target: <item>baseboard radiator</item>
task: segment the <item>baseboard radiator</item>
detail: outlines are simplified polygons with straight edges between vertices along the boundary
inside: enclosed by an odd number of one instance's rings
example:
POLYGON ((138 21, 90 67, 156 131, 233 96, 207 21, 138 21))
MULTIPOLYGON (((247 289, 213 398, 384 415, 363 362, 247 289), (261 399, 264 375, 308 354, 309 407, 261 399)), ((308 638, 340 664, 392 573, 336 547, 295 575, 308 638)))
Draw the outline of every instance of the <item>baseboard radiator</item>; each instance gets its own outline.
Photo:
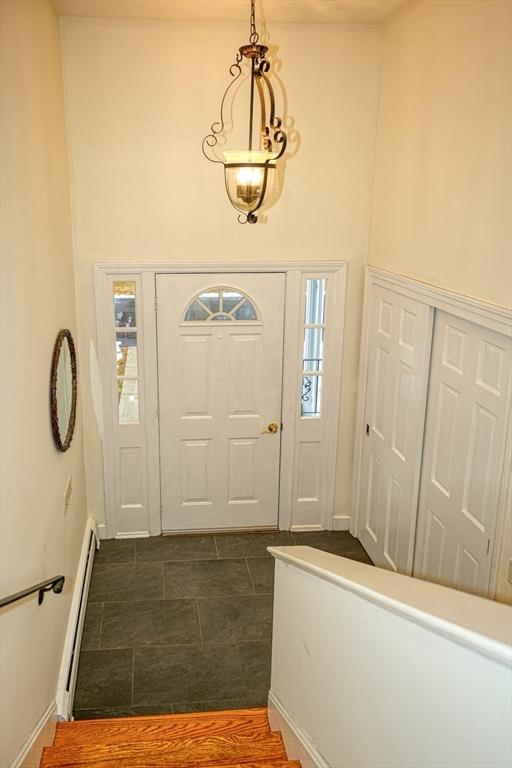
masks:
POLYGON ((61 665, 57 693, 57 720, 71 720, 83 628, 84 623, 95 552, 99 542, 95 522, 92 518, 88 518, 83 541, 81 553, 72 600, 61 665))

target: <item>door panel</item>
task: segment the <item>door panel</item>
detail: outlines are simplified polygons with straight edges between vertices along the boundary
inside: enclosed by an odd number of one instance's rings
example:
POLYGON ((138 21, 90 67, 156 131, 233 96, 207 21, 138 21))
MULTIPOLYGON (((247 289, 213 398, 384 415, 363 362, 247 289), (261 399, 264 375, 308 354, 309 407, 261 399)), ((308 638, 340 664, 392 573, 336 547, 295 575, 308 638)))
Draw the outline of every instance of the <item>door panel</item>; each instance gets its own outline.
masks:
POLYGON ((162 527, 164 531, 273 527, 278 525, 280 430, 274 435, 265 430, 270 421, 281 422, 281 403, 284 301, 284 274, 224 274, 220 275, 157 275, 162 527), (251 303, 246 303, 243 296, 248 296, 251 303))
POLYGON ((424 462, 422 473, 414 575, 479 594, 487 594, 496 519, 500 467, 502 462, 510 398, 511 342, 504 336, 443 312, 437 312, 436 317, 426 423, 424 462))
POLYGON ((366 432, 363 445, 360 505, 360 540, 376 565, 405 573, 411 573, 412 564, 425 407, 431 339, 431 311, 428 306, 383 288, 373 287, 368 334, 368 362, 366 408, 366 432))

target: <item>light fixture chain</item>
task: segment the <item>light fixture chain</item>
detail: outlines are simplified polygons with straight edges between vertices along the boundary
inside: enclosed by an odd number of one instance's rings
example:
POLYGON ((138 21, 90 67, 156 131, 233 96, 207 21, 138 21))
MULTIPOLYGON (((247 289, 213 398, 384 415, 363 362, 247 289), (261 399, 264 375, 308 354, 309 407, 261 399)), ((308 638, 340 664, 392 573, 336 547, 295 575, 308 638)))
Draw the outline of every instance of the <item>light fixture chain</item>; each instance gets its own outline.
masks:
POLYGON ((259 36, 256 29, 255 10, 255 0, 251 0, 251 6, 250 29, 250 40, 249 38, 251 44, 258 44, 259 36))

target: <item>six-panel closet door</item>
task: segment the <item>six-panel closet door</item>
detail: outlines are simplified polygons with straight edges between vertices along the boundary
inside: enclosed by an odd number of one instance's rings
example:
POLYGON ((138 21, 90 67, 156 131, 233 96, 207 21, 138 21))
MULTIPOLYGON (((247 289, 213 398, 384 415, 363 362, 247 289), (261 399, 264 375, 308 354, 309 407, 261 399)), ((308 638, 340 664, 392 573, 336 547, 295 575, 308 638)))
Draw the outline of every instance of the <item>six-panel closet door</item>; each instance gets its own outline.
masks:
POLYGON ((499 488, 510 404, 511 360, 511 340, 505 336, 441 311, 436 311, 432 352, 414 567, 414 575, 444 584, 484 595, 488 594, 491 560, 495 538, 499 488))
POLYGON ((376 565, 404 573, 412 572, 420 470, 432 329, 432 310, 428 305, 377 285, 371 289, 367 344, 367 382, 364 431, 360 470, 359 537, 364 547, 376 565))

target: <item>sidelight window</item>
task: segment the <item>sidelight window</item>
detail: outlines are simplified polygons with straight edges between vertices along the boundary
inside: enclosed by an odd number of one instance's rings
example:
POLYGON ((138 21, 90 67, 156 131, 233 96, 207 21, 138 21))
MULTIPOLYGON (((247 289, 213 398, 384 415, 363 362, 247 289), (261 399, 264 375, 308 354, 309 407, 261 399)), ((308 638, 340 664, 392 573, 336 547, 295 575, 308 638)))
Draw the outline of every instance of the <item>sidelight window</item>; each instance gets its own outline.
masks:
POLYGON ((139 422, 139 378, 138 355, 138 340, 136 306, 136 281, 114 281, 113 286, 114 320, 118 413, 118 423, 122 425, 127 424, 133 424, 139 422))
POLYGON ((303 339, 303 366, 301 400, 301 417, 317 417, 321 416, 322 398, 322 390, 324 367, 325 306, 326 298, 326 278, 314 278, 305 280, 304 334, 303 339))

